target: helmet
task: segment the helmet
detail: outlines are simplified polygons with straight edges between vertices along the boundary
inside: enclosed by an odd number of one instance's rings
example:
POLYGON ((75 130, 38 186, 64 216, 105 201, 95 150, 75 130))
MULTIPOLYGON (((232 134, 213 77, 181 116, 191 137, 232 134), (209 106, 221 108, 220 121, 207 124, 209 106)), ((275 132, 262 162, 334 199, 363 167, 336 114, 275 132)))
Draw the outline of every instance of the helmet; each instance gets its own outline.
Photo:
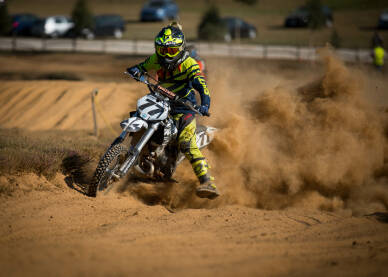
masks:
POLYGON ((155 38, 155 50, 159 61, 162 66, 171 71, 175 69, 189 54, 185 51, 185 38, 179 24, 172 24, 163 28, 155 38))

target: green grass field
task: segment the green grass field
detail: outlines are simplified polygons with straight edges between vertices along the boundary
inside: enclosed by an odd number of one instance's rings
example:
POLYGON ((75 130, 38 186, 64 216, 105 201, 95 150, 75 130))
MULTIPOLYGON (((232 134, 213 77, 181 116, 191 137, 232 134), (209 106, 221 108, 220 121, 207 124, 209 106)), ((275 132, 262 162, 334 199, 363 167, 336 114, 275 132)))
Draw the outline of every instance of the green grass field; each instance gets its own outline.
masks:
MULTIPOLYGON (((308 45, 321 46, 329 42, 334 28, 337 32, 341 42, 340 47, 347 48, 368 48, 372 34, 377 23, 379 14, 388 6, 388 0, 323 0, 322 2, 333 9, 334 17, 334 27, 326 28, 313 32, 308 29, 287 29, 283 28, 284 19, 288 13, 303 4, 306 0, 259 0, 255 6, 247 6, 233 0, 198 0, 194 1, 184 0, 176 0, 180 9, 180 21, 189 40, 193 41, 197 39, 197 27, 210 2, 216 4, 222 16, 240 16, 257 27, 259 34, 255 40, 243 40, 243 43, 250 43, 284 45, 308 45)), ((89 6, 93 13, 97 14, 106 13, 116 13, 122 15, 128 23, 123 39, 141 39, 148 40, 152 39, 162 26, 168 22, 145 23, 139 22, 139 16, 142 5, 147 1, 133 0, 88 0, 89 6)), ((9 0, 9 13, 30 12, 42 16, 61 14, 69 15, 76 0, 69 0, 65 1, 59 0, 9 0)), ((388 31, 380 32, 380 36, 388 43, 388 31)))

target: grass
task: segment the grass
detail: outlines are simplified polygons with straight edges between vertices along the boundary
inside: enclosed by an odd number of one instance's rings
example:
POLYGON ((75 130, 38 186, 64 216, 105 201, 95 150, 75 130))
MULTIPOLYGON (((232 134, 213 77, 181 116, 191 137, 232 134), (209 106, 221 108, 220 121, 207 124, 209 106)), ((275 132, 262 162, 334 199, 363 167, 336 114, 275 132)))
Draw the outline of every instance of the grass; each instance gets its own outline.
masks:
POLYGON ((81 157, 77 159, 86 161, 98 159, 110 143, 110 138, 104 137, 97 139, 84 131, 56 131, 58 130, 36 132, 17 129, 0 129, 0 175, 9 174, 15 174, 31 172, 49 179, 55 176, 55 174, 64 170, 62 163, 72 157, 81 157))
MULTIPOLYGON (((203 13, 207 8, 210 2, 215 3, 219 8, 222 16, 240 16, 257 27, 259 34, 255 40, 243 40, 242 43, 272 44, 279 45, 310 45, 321 46, 330 41, 332 29, 325 28, 314 32, 312 40, 312 32, 308 29, 288 29, 283 28, 284 19, 289 12, 304 4, 306 0, 295 0, 291 1, 279 0, 260 0, 255 6, 248 6, 232 0, 198 0, 194 1, 184 0, 176 0, 180 9, 180 21, 183 26, 187 39, 193 41, 197 40, 197 27, 203 13)), ((388 8, 387 0, 322 0, 322 3, 326 4, 333 9, 334 17, 334 27, 338 34, 342 43, 341 47, 350 48, 369 48, 370 40, 378 20, 378 16, 384 8, 388 8)), ((104 0, 89 0, 89 6, 95 14, 106 13, 116 13, 122 15, 128 23, 123 39, 142 40, 152 40, 156 33, 168 22, 143 23, 139 21, 139 14, 144 1, 104 0)), ((10 13, 23 12, 31 12, 41 16, 46 16, 56 14, 70 14, 76 0, 63 1, 59 0, 15 0, 10 2, 9 7, 10 13)), ((388 43, 388 31, 379 34, 388 43)))

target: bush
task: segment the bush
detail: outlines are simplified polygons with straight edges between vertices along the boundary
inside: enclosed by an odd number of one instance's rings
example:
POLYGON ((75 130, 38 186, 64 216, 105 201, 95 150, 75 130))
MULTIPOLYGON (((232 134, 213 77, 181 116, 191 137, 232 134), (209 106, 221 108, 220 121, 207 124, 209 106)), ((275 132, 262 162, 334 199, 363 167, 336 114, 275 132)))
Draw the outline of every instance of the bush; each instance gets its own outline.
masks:
POLYGON ((80 35, 82 34, 82 30, 87 28, 91 29, 93 25, 93 16, 89 9, 87 4, 87 0, 78 0, 76 3, 74 8, 72 12, 72 19, 75 25, 74 27, 74 31, 76 35, 80 35))
POLYGON ((255 5, 257 2, 257 0, 235 0, 236 2, 240 2, 247 5, 255 5))
POLYGON ((8 12, 7 4, 5 2, 1 3, 0 1, 0 35, 6 35, 10 33, 11 29, 11 19, 8 12))
POLYGON ((226 25, 221 19, 218 8, 215 6, 210 6, 210 7, 205 13, 203 16, 198 28, 198 36, 200 39, 213 41, 218 40, 224 40, 224 37, 226 33, 226 25))

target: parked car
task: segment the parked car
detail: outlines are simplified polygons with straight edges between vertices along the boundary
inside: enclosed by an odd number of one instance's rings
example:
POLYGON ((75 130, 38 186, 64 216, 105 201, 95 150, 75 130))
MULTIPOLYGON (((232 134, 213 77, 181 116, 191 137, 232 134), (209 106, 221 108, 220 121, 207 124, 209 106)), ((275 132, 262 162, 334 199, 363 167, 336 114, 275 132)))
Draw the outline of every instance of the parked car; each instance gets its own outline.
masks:
POLYGON ((388 10, 387 10, 382 13, 381 14, 379 17, 378 25, 378 29, 388 29, 388 10))
POLYGON ((178 12, 179 10, 177 4, 172 0, 150 0, 150 1, 146 3, 143 7, 141 11, 140 18, 141 21, 164 21, 170 19, 177 19, 178 17, 178 12))
MULTIPOLYGON (((311 15, 308 9, 304 6, 302 6, 297 9, 291 13, 291 14, 286 17, 284 24, 285 27, 307 27, 309 24, 311 19, 311 15)), ((324 5, 322 7, 322 14, 323 14, 325 18, 325 22, 326 26, 331 27, 333 23, 333 19, 332 12, 330 8, 324 5)))
POLYGON ((74 25, 74 24, 68 17, 60 15, 56 15, 58 16, 51 16, 46 18, 39 21, 33 26, 32 31, 33 35, 43 37, 47 37, 56 38, 62 36, 68 32, 74 25))
POLYGON ((15 14, 11 16, 12 24, 11 35, 22 36, 30 36, 32 31, 33 26, 39 21, 39 17, 35 15, 28 13, 21 13, 19 14, 15 14))
POLYGON ((221 19, 224 24, 225 24, 227 32, 225 33, 224 40, 227 41, 231 41, 232 39, 241 38, 248 38, 252 39, 256 38, 257 34, 257 30, 256 27, 249 23, 248 23, 241 19, 236 17, 225 17, 221 19))
MULTIPOLYGON (((88 39, 93 39, 96 37, 101 37, 112 36, 118 39, 122 37, 125 30, 125 22, 120 15, 112 14, 103 14, 101 15, 94 16, 93 21, 93 26, 90 28, 86 28, 81 31, 81 36, 88 39)), ((67 32, 66 37, 76 37, 77 35, 74 30, 74 27, 67 32)))
POLYGON ((123 19, 120 15, 108 14, 104 14, 106 15, 99 15, 94 17, 94 27, 92 31, 95 37, 96 36, 112 36, 116 38, 122 38, 123 34, 125 30, 125 23, 123 19))

